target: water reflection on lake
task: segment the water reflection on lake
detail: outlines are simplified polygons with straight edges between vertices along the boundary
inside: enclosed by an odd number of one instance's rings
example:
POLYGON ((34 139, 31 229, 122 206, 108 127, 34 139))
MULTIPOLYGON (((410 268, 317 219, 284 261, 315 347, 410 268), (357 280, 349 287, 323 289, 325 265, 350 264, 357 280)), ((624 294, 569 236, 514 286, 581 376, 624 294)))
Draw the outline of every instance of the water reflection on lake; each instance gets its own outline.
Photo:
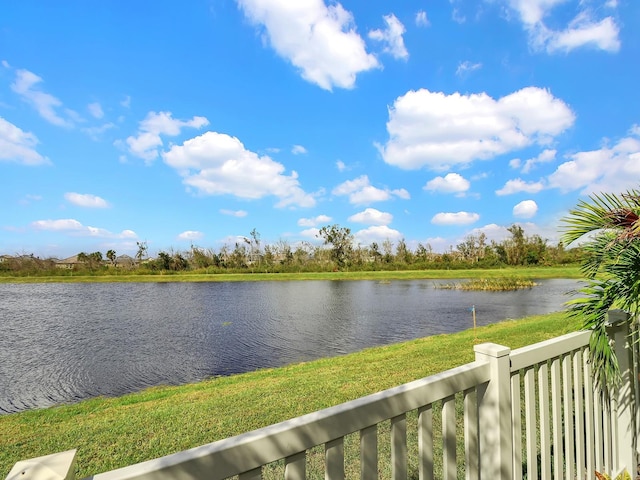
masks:
POLYGON ((434 280, 405 280, 386 283, 374 281, 311 281, 222 283, 0 284, 0 414, 78 400, 99 395, 118 395, 158 384, 177 384, 199 380, 214 375, 225 375, 351 352, 366 348, 430 335, 459 331, 472 327, 471 306, 475 304, 478 325, 561 310, 568 299, 567 292, 579 286, 575 280, 544 280, 534 289, 511 292, 482 292, 436 289, 434 280))

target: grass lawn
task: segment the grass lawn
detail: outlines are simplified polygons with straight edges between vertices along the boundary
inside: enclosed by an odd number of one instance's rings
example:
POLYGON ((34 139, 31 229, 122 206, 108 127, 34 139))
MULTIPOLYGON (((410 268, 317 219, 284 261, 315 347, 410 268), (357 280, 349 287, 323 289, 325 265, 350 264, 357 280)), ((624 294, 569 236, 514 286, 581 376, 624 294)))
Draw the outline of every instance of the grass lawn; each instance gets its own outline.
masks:
POLYGON ((552 278, 583 278, 578 265, 569 266, 539 267, 511 267, 495 269, 437 270, 375 271, 331 272, 275 273, 249 273, 227 274, 183 273, 159 272, 153 275, 131 273, 114 270, 116 274, 108 273, 92 275, 85 275, 73 273, 53 276, 0 276, 0 283, 103 282, 166 282, 261 281, 320 280, 383 280, 406 279, 456 279, 465 278, 476 279, 480 278, 517 277, 533 279, 552 278))
POLYGON ((554 337, 576 329, 563 312, 500 323, 454 334, 434 336, 388 346, 368 349, 353 354, 227 377, 221 377, 179 387, 158 387, 117 398, 98 398, 71 405, 0 416, 0 479, 5 477, 16 461, 70 449, 78 448, 78 478, 158 457, 272 424, 395 386, 472 361, 474 343, 493 342, 516 348, 554 337))

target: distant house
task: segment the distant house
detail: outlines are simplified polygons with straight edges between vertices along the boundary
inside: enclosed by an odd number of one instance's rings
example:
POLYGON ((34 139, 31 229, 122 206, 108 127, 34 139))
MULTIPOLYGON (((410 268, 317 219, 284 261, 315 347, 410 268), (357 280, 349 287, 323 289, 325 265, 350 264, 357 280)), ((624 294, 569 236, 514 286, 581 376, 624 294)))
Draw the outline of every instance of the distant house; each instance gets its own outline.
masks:
POLYGON ((13 257, 9 255, 1 255, 0 258, 0 263, 8 262, 9 261, 14 258, 15 257, 13 257))
POLYGON ((121 268, 130 268, 136 265, 136 260, 132 257, 128 255, 124 254, 123 255, 117 256, 115 260, 115 266, 121 268))
POLYGON ((55 264, 56 268, 65 269, 72 269, 78 266, 83 265, 83 262, 78 261, 78 255, 74 255, 76 256, 69 257, 65 259, 56 261, 55 264))

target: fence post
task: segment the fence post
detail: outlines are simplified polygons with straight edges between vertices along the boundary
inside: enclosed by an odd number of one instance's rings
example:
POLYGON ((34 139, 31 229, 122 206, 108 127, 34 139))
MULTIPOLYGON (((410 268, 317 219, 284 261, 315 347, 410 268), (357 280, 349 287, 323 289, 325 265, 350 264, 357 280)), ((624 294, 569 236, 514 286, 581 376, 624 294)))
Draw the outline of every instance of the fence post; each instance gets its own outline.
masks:
POLYGON ((75 480, 76 449, 67 451, 17 462, 9 473, 7 480, 75 480))
POLYGON ((620 310, 610 310, 607 315, 607 333, 613 345, 620 369, 621 379, 620 384, 612 390, 611 398, 615 403, 615 416, 612 420, 615 424, 614 432, 618 432, 614 445, 617 451, 617 455, 614 459, 614 474, 625 468, 633 476, 636 471, 637 462, 636 447, 636 413, 635 384, 632 347, 630 336, 630 316, 627 312, 620 310))
POLYGON ((479 432, 480 464, 481 478, 495 480, 509 480, 513 478, 512 468, 513 448, 511 408, 510 373, 510 348, 491 343, 485 343, 474 346, 476 361, 490 363, 490 379, 488 383, 478 387, 479 432))

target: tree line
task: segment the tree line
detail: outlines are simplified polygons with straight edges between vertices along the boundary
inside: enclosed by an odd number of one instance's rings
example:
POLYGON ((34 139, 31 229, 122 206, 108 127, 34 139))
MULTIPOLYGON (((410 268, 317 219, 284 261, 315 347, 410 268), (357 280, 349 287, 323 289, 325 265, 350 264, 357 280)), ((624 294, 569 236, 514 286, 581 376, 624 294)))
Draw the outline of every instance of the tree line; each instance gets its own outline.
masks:
POLYGON ((292 245, 283 239, 273 244, 262 243, 258 230, 253 229, 247 237, 241 237, 232 245, 225 245, 217 250, 193 245, 185 251, 161 250, 155 258, 148 258, 147 242, 138 242, 135 257, 119 257, 114 249, 107 251, 104 257, 101 252, 82 252, 77 255, 77 263, 66 269, 61 269, 54 259, 43 260, 31 255, 6 258, 0 264, 0 271, 12 274, 65 274, 64 270, 81 271, 97 274, 128 270, 138 273, 173 272, 230 273, 272 273, 340 271, 411 270, 434 269, 495 268, 503 266, 556 265, 579 263, 585 255, 581 248, 565 249, 564 244, 551 245, 537 234, 527 235, 522 227, 515 224, 508 228, 510 236, 502 241, 489 241, 484 233, 469 235, 460 243, 443 253, 434 252, 431 245, 419 243, 412 249, 403 238, 395 243, 388 239, 365 246, 357 244, 354 236, 349 228, 334 224, 322 227, 317 235, 322 244, 316 245, 306 241, 292 245))

